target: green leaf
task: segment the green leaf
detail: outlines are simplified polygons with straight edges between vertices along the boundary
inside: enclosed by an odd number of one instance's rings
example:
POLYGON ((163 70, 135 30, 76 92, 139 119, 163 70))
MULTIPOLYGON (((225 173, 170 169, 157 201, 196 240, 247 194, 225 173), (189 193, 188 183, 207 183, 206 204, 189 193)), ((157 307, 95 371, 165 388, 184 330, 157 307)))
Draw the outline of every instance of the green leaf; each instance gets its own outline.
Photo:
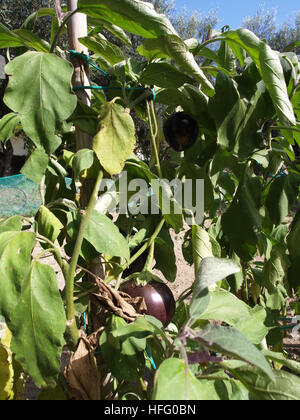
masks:
POLYGON ((11 231, 21 231, 22 227, 22 218, 19 216, 12 216, 12 217, 0 221, 0 235, 2 232, 11 231))
POLYGON ((278 116, 282 124, 292 126, 296 124, 293 109, 289 99, 283 71, 279 56, 276 52, 271 49, 265 42, 260 40, 254 33, 246 29, 239 29, 238 30, 225 32, 223 37, 233 43, 237 43, 239 47, 242 47, 248 53, 255 63, 268 90, 270 94, 278 116))
MULTIPOLYGON (((117 26, 106 21, 101 19, 97 19, 96 22, 96 24, 100 24, 102 25, 109 31, 121 40, 127 45, 130 47, 132 47, 132 43, 130 38, 126 32, 124 30, 117 26)), ((93 18, 88 18, 88 22, 90 22, 92 19, 93 18)), ((91 26, 95 26, 95 22, 93 25, 91 21, 91 26)))
POLYGON ((201 262, 195 281, 193 288, 193 293, 191 302, 190 307, 190 314, 191 318, 196 319, 205 311, 209 303, 210 299, 209 291, 209 287, 214 285, 228 276, 241 270, 238 264, 232 260, 219 258, 209 257, 205 257, 201 262))
POLYGON ((235 252, 242 260, 247 261, 251 260, 257 251, 257 245, 258 239, 257 235, 261 228, 261 222, 262 218, 259 212, 261 199, 261 190, 262 190, 260 181, 247 167, 241 179, 239 186, 232 202, 228 210, 223 215, 221 221, 224 232, 227 236, 232 247, 235 252))
POLYGON ((38 221, 38 229, 39 233, 47 238, 52 242, 54 243, 64 226, 63 225, 60 221, 48 208, 43 205, 42 205, 39 210, 36 216, 36 220, 38 221))
POLYGON ((155 269, 160 270, 166 279, 170 282, 174 282, 176 278, 177 272, 176 257, 174 249, 174 245, 172 240, 167 230, 162 230, 160 234, 155 241, 155 249, 154 253, 155 263, 155 269))
POLYGON ((238 330, 253 344, 260 344, 268 332, 268 328, 264 324, 266 313, 263 307, 258 306, 254 308, 251 308, 245 303, 229 292, 224 290, 216 290, 210 294, 211 298, 208 306, 204 313, 202 313, 199 319, 220 321, 225 322, 229 325, 234 327, 238 330))
POLYGON ((284 247, 278 245, 273 247, 271 252, 270 259, 265 262, 263 270, 263 285, 266 289, 267 307, 273 310, 281 310, 285 304, 285 300, 287 296, 287 292, 285 288, 284 281, 289 264, 287 255, 284 247))
POLYGON ((81 149, 75 153, 73 158, 72 159, 72 167, 74 171, 74 175, 75 179, 79 179, 80 176, 82 172, 83 171, 90 168, 92 165, 94 161, 94 154, 93 150, 84 148, 82 149, 81 149))
POLYGON ((0 294, 0 314, 4 316, 8 324, 15 314, 15 309, 20 299, 20 294, 26 280, 26 277, 30 269, 31 254, 35 239, 35 234, 30 232, 2 232, 0 236, 0 289, 6 292, 0 294))
POLYGON ((1 23, 0 24, 0 48, 19 47, 24 45, 23 41, 15 34, 7 28, 1 23))
POLYGON ((148 85, 154 85, 165 88, 177 88, 181 86, 186 83, 192 83, 192 80, 178 69, 170 64, 160 62, 162 63, 151 63, 147 66, 145 70, 141 75, 140 79, 140 83, 148 85))
POLYGON ((78 100, 77 107, 72 115, 69 119, 74 123, 75 127, 78 127, 80 130, 85 132, 92 136, 96 135, 98 130, 98 115, 97 111, 78 100))
MULTIPOLYGON (((115 224, 105 215, 100 213, 96 210, 94 210, 91 215, 84 237, 99 253, 103 253, 112 256, 116 256, 123 257, 129 260, 130 254, 128 244, 127 242, 115 224)), ((80 222, 79 213, 73 213, 73 220, 68 224, 67 229, 68 233, 73 239, 77 237, 80 222)))
POLYGON ((260 351, 252 344, 236 329, 232 327, 225 327, 211 324, 207 326, 201 331, 196 334, 198 340, 203 345, 209 349, 239 359, 257 367, 263 372, 264 372, 271 381, 274 380, 274 375, 270 366, 260 351))
POLYGON ((12 31, 22 40, 24 44, 25 45, 36 50, 36 51, 49 53, 50 47, 49 43, 44 40, 40 38, 32 32, 28 30, 24 29, 19 29, 12 31))
POLYGON ((55 151, 62 141, 57 135, 55 131, 60 129, 61 123, 69 117, 75 109, 77 101, 76 96, 71 89, 71 80, 73 73, 73 67, 68 61, 64 60, 53 54, 30 51, 17 57, 6 65, 6 71, 10 76, 10 80, 5 92, 4 101, 8 107, 19 114, 22 126, 25 132, 31 139, 37 147, 42 147, 49 153, 55 151))
POLYGON ((124 60, 124 55, 121 49, 115 45, 104 39, 98 36, 99 37, 85 37, 77 39, 90 50, 97 54, 98 54, 106 60, 112 65, 116 64, 123 60, 124 60))
POLYGON ((281 224, 289 213, 292 205, 295 203, 299 191, 300 181, 300 176, 293 173, 289 173, 289 174, 278 177, 272 183, 267 196, 266 203, 267 208, 271 219, 274 224, 277 225, 281 224))
POLYGON ((218 59, 217 63, 223 68, 229 71, 230 72, 234 72, 236 63, 236 59, 235 55, 230 47, 227 43, 223 41, 220 46, 219 50, 218 51, 218 59))
POLYGON ((49 159, 50 159, 48 155, 42 147, 38 147, 30 154, 21 170, 21 173, 34 182, 39 185, 45 173, 49 163, 49 159))
POLYGON ((262 350, 263 353, 266 358, 273 361, 277 362, 282 365, 291 370, 292 370, 299 375, 300 373, 300 362, 294 361, 296 360, 288 359, 283 353, 275 352, 268 350, 262 350))
POLYGON ((249 98, 243 98, 238 88, 236 81, 221 72, 217 75, 216 84, 216 95, 210 100, 209 107, 209 112, 216 122, 218 137, 218 142, 221 147, 233 152, 241 161, 247 159, 255 153, 265 149, 262 135, 258 128, 257 122, 262 118, 271 118, 272 103, 263 83, 256 84, 252 94, 249 98))
POLYGON ((14 135, 17 125, 20 124, 20 118, 17 114, 13 113, 7 113, 0 121, 0 141, 2 141, 5 145, 5 142, 11 138, 14 135))
POLYGON ((123 355, 132 356, 136 355, 137 353, 145 350, 147 344, 146 339, 154 334, 155 330, 151 324, 143 317, 138 317, 133 323, 127 324, 122 328, 115 330, 111 333, 114 339, 119 340, 120 350, 123 355))
POLYGON ((41 8, 39 9, 28 16, 22 26, 22 28, 32 31, 38 18, 46 16, 52 16, 52 18, 55 18, 56 17, 56 13, 54 9, 48 8, 41 8))
POLYGON ((245 366, 240 368, 232 369, 228 368, 234 376, 238 378, 249 391, 252 396, 257 400, 280 400, 284 401, 293 400, 300 400, 300 380, 297 376, 282 370, 273 372, 274 379, 272 381, 268 376, 262 375, 259 370, 252 367, 245 366))
POLYGON ((30 271, 25 277, 19 301, 15 308, 9 324, 13 337, 11 346, 12 350, 16 355, 16 359, 20 362, 25 371, 29 374, 38 387, 44 387, 48 385, 54 385, 59 370, 61 353, 64 342, 64 334, 66 326, 66 319, 64 307, 58 287, 56 275, 53 269, 49 266, 33 261, 30 271))
POLYGON ((214 381, 198 380, 196 378, 189 368, 186 369, 184 361, 179 359, 171 358, 164 360, 155 374, 154 383, 154 387, 152 397, 153 400, 171 400, 175 401, 182 400, 218 400, 220 399, 216 391, 214 381))
POLYGON ((260 64, 259 68, 261 72, 264 81, 273 101, 280 122, 285 125, 292 126, 296 124, 293 108, 289 99, 283 71, 278 53, 274 51, 264 42, 260 43, 260 54, 259 56, 260 64))
POLYGON ((205 258, 209 257, 213 257, 212 248, 209 235, 207 231, 203 227, 196 225, 192 225, 192 235, 193 257, 193 261, 195 269, 195 274, 197 274, 200 267, 201 261, 205 258))
POLYGON ((165 15, 156 12, 152 4, 134 0, 115 0, 112 4, 111 0, 78 0, 78 8, 89 16, 102 19, 110 23, 118 26, 127 31, 141 36, 147 38, 154 38, 164 34, 176 34, 175 30, 165 15))
POLYGON ((119 329, 126 328, 126 321, 114 315, 108 319, 107 326, 101 335, 99 342, 104 360, 114 376, 120 380, 128 380, 126 381, 138 380, 139 376, 138 370, 143 371, 145 364, 144 352, 134 350, 132 354, 129 355, 122 351, 122 343, 118 336, 114 337, 113 333, 117 334, 119 329))
POLYGON ((157 39, 149 39, 145 40, 141 47, 137 49, 142 56, 146 54, 148 59, 151 55, 153 60, 153 55, 164 58, 167 57, 173 59, 176 63, 183 71, 202 85, 202 89, 208 96, 213 96, 214 92, 214 88, 201 69, 195 60, 193 54, 189 51, 188 47, 178 35, 174 34, 167 35, 164 35, 157 39))
POLYGON ((93 141, 93 148, 102 166, 110 175, 119 174, 123 169, 126 159, 128 159, 133 151, 136 140, 135 133, 135 125, 130 115, 126 109, 112 101, 105 104, 103 104, 100 110, 100 125, 99 130, 93 141))

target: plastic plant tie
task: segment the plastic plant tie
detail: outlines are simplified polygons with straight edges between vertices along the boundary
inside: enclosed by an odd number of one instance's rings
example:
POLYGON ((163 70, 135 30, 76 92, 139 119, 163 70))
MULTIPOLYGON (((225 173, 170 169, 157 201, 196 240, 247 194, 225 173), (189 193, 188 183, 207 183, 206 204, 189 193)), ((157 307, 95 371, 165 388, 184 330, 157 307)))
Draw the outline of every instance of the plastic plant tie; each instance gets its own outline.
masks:
POLYGON ((280 326, 280 330, 286 330, 293 329, 296 325, 297 327, 297 322, 295 322, 295 317, 293 318, 281 317, 280 316, 279 321, 292 322, 294 322, 290 325, 280 326))
POLYGON ((110 75, 106 72, 91 61, 90 57, 86 54, 80 53, 74 50, 69 50, 69 52, 72 56, 81 58, 82 59, 88 63, 93 67, 104 74, 107 78, 110 78, 110 75))
MULTIPOLYGON (((74 91, 83 89, 100 90, 119 90, 123 89, 120 87, 102 86, 85 86, 82 85, 73 87, 73 89, 74 91)), ((144 91, 148 90, 148 88, 142 87, 134 87, 136 88, 129 87, 125 87, 125 90, 128 91, 133 90, 140 91, 144 91)), ((155 101, 156 97, 156 95, 154 89, 150 89, 152 93, 152 100, 155 101)))
POLYGON ((151 363, 154 370, 155 372, 157 369, 155 363, 151 354, 147 345, 146 344, 146 349, 145 349, 147 354, 149 358, 151 363))
MULTIPOLYGON (((87 54, 80 53, 74 50, 69 50, 69 53, 75 57, 78 57, 82 59, 88 63, 93 67, 104 74, 106 77, 110 79, 111 77, 109 74, 99 67, 92 62, 90 58, 87 54)), ((123 88, 116 87, 94 86, 76 86, 72 88, 74 89, 73 90, 85 89, 106 90, 119 90, 123 88)), ((132 87, 128 87, 124 89, 128 91, 133 90, 147 90, 147 88, 142 87, 130 88, 132 87)), ((156 94, 153 88, 151 88, 153 102, 156 98, 156 94)))

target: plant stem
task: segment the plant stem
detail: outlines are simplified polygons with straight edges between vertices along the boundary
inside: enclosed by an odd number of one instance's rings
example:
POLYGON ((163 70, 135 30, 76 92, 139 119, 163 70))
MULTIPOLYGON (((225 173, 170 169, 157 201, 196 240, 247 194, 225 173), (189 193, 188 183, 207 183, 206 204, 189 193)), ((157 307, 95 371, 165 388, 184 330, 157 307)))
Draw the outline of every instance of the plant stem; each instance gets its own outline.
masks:
POLYGON ((293 127, 277 126, 270 126, 269 129, 272 130, 286 130, 298 132, 300 133, 300 129, 298 128, 293 127))
POLYGON ((42 235, 38 233, 36 235, 36 239, 39 240, 40 240, 45 242, 51 246, 51 248, 46 250, 48 252, 52 252, 58 264, 61 269, 65 279, 66 279, 68 268, 68 263, 64 261, 63 261, 61 253, 59 248, 57 248, 53 242, 47 238, 42 235))
POLYGON ((150 134, 153 147, 159 176, 162 180, 163 177, 162 172, 160 164, 159 156, 157 144, 157 137, 158 129, 156 116, 154 107, 153 100, 149 101, 147 101, 147 111, 149 123, 150 130, 150 134))
POLYGON ((49 53, 53 53, 56 47, 57 42, 60 35, 64 27, 68 22, 71 17, 76 13, 78 12, 78 10, 77 8, 71 12, 64 18, 55 35, 52 42, 49 53))
POLYGON ((42 178, 42 179, 39 185, 39 192, 41 200, 41 203, 43 207, 45 204, 45 174, 42 178))
POLYGON ((146 90, 144 93, 137 98, 131 102, 130 102, 128 107, 131 109, 132 109, 138 104, 151 96, 153 96, 153 92, 150 90, 146 90))
POLYGON ((152 241, 149 247, 149 251, 145 265, 143 269, 143 271, 153 272, 152 271, 154 255, 155 242, 153 241, 152 241))
POLYGON ((129 267, 144 251, 146 251, 147 248, 151 246, 160 232, 165 222, 165 221, 164 217, 159 224, 149 240, 133 255, 129 261, 121 266, 122 270, 123 271, 129 267))
POLYGON ((74 305, 74 301, 73 297, 74 293, 74 279, 81 248, 87 226, 92 212, 95 206, 98 195, 98 193, 103 176, 102 170, 100 170, 97 179, 86 210, 82 215, 81 221, 70 264, 68 270, 66 280, 66 296, 67 320, 67 328, 69 329, 71 342, 76 345, 79 336, 76 326, 74 305))

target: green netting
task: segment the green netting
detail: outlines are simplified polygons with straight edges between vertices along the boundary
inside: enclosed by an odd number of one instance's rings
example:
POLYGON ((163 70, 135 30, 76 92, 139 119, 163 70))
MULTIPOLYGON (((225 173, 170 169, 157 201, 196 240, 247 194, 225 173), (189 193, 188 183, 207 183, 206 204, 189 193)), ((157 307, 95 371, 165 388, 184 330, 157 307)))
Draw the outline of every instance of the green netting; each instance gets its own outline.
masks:
MULTIPOLYGON (((6 218, 15 215, 30 216, 34 216, 38 210, 41 204, 41 200, 39 190, 39 186, 32 181, 21 174, 0 178, 0 218, 6 218)), ((71 180, 67 178, 67 185, 71 180)))

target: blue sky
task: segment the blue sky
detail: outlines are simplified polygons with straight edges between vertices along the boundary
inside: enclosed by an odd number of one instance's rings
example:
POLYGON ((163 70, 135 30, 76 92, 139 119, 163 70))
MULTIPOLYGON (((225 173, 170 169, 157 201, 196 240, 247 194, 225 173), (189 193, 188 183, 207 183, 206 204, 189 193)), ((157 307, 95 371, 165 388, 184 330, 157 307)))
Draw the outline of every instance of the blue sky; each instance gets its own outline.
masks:
POLYGON ((221 21, 218 29, 227 24, 233 29, 239 28, 243 18, 247 16, 252 16, 259 9, 259 5, 263 4, 266 10, 268 9, 277 8, 277 12, 276 23, 279 25, 287 21, 291 18, 293 23, 295 21, 295 17, 300 10, 300 0, 223 0, 175 0, 175 6, 179 13, 186 4, 187 10, 192 13, 195 10, 199 10, 203 15, 213 9, 218 11, 217 15, 221 21))

